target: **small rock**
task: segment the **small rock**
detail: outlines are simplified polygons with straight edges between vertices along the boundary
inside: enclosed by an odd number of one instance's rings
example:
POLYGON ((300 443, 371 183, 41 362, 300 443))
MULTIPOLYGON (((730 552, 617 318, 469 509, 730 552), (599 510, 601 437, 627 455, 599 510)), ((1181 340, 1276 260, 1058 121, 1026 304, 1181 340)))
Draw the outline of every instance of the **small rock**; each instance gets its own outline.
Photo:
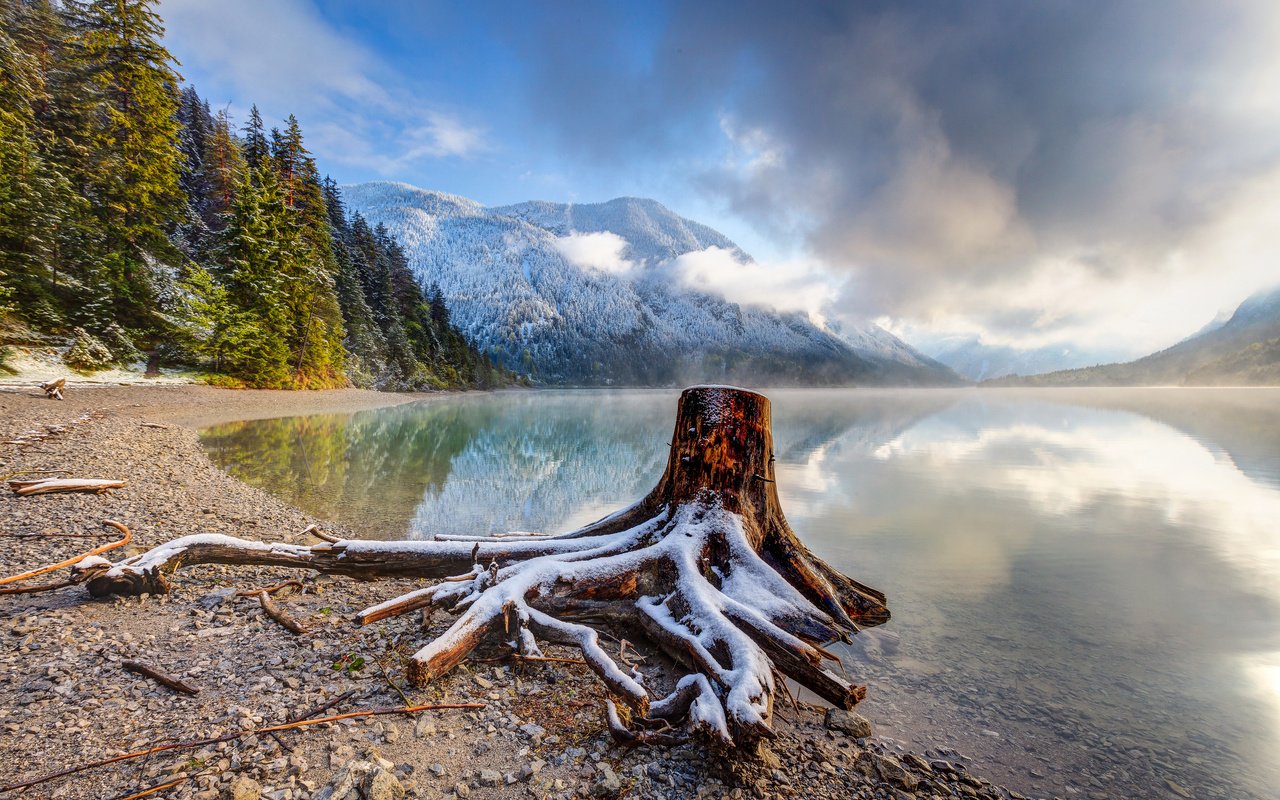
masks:
POLYGON ((214 590, 201 597, 197 602, 200 606, 206 610, 213 610, 235 596, 237 590, 233 587, 223 587, 214 590))
POLYGON ((437 729, 434 721, 426 717, 422 717, 416 723, 414 729, 414 735, 420 738, 436 735, 437 729))
POLYGON ((479 781, 482 786, 496 786, 500 784, 502 780, 502 776, 498 771, 489 769, 482 769, 479 774, 479 781))
POLYGON ((240 775, 235 777, 228 787, 224 796, 228 800, 260 800, 262 793, 262 788, 260 784, 247 776, 240 775))
POLYGON ((534 760, 522 766, 520 772, 520 778, 527 781, 537 775, 545 766, 546 762, 541 759, 534 759, 534 760))
POLYGON ((854 738, 866 738, 872 736, 872 727, 870 722, 857 713, 840 709, 833 708, 826 711, 825 725, 829 729, 841 732, 854 738))
POLYGON ((406 792, 403 786, 392 773, 376 765, 365 778, 361 786, 363 800, 400 800, 405 797, 406 792))
POLYGON ((607 763, 597 764, 598 774, 591 790, 595 796, 612 797, 621 792, 622 786, 620 780, 607 763))
POLYGON ((459 782, 453 788, 454 794, 459 798, 467 798, 470 794, 470 789, 465 783, 459 782))

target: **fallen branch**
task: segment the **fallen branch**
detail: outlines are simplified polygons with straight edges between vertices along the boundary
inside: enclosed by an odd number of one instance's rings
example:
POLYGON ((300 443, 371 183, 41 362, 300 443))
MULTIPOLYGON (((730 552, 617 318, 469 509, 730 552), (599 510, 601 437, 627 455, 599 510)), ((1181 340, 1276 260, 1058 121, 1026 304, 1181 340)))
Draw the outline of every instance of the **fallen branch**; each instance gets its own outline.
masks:
POLYGON ((0 595, 17 594, 24 594, 35 593, 69 587, 80 584, 83 579, 76 579, 74 578, 59 582, 26 587, 9 587, 0 589, 0 595))
POLYGON ((193 696, 199 693, 199 688, 190 685, 179 679, 154 668, 136 661, 126 660, 121 662, 121 666, 128 671, 148 677, 176 691, 193 696))
POLYGON ((42 382, 39 387, 45 392, 46 398, 51 399, 64 400, 63 391, 66 382, 66 378, 61 378, 54 381, 42 382))
POLYGON ((137 800, 147 796, 181 784, 191 779, 191 776, 185 776, 160 784, 155 785, 139 792, 119 797, 117 800, 137 800))
POLYGON ((257 593, 258 600, 265 613, 278 623, 296 635, 306 634, 308 629, 288 614, 269 598, 268 591, 264 590, 257 593))
POLYGON ((86 491, 100 494, 108 490, 126 487, 128 482, 124 480, 102 479, 66 479, 50 478, 45 479, 18 481, 9 480, 9 486, 18 496, 27 496, 43 494, 86 491))
POLYGON ((238 591, 235 595, 243 597, 254 596, 264 592, 269 594, 273 594, 278 591, 292 587, 302 591, 303 585, 301 581, 294 579, 285 581, 269 587, 238 591))
POLYGON ((169 426, 151 422, 142 422, 139 427, 159 429, 164 430, 168 430, 169 426))
POLYGON ((217 737, 166 743, 146 749, 91 762, 44 775, 33 779, 0 787, 0 792, 4 793, 29 788, 62 777, 95 768, 171 750, 198 748, 251 736, 338 721, 346 719, 395 714, 411 714, 429 710, 473 709, 486 707, 484 703, 455 703, 451 704, 432 704, 409 707, 379 708, 319 718, 308 719, 252 729, 238 731, 217 737))
POLYGON ((318 525, 311 524, 300 533, 304 536, 309 534, 329 543, 337 543, 343 540, 339 538, 323 532, 318 525))
POLYGON ((122 523, 112 520, 104 520, 102 524, 115 528, 124 535, 121 539, 98 547, 84 553, 54 564, 34 570, 0 579, 0 585, 14 583, 54 571, 61 568, 74 565, 90 557, 127 545, 132 539, 132 532, 122 523))

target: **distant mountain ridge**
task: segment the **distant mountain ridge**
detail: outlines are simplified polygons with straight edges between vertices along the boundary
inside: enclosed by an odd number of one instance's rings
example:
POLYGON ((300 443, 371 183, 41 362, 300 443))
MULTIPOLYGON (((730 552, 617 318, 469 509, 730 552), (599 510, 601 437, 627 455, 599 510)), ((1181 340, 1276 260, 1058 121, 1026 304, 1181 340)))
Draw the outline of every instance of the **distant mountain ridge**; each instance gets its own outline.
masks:
POLYGON ((342 188, 347 204, 374 224, 383 224, 404 246, 410 264, 420 279, 440 285, 454 321, 490 357, 543 383, 578 385, 664 385, 708 380, 787 385, 916 384, 958 383, 958 376, 881 329, 862 331, 861 344, 813 323, 806 315, 729 302, 722 298, 673 284, 669 269, 653 269, 682 254, 715 247, 731 251, 744 263, 750 258, 722 233, 681 217, 653 200, 624 198, 593 204, 526 203, 489 209, 468 199, 398 183, 372 182, 342 188), (625 239, 624 258, 640 265, 625 275, 570 262, 557 245, 570 235, 608 232, 625 239))
POLYGON ((1241 303, 1228 320, 1216 325, 1212 322, 1200 332, 1166 349, 1131 362, 1110 364, 1022 377, 1010 377, 987 383, 1004 385, 1059 386, 1097 385, 1102 386, 1158 385, 1280 385, 1280 287, 1254 294, 1241 303))

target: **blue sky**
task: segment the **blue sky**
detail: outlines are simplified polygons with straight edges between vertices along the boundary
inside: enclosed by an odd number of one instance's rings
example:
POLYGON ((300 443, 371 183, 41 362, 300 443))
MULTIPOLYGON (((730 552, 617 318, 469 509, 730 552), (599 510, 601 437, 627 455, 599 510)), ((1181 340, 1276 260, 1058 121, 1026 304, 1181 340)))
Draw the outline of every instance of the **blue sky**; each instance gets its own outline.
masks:
MULTIPOLYGON (((1058 347, 1136 355, 1170 344, 1280 276, 1280 54, 1280 5, 1262 0, 1209 4, 1187 0, 976 0, 948 3, 875 0, 786 4, 756 0, 680 2, 342 2, 335 0, 162 0, 169 47, 182 62, 181 71, 214 106, 228 105, 239 120, 255 101, 269 121, 296 113, 322 168, 342 182, 391 178, 496 205, 531 199, 588 202, 624 195, 649 196, 730 236, 762 262, 751 280, 770 280, 766 296, 848 324, 875 320, 926 348, 961 337, 1016 348, 1058 347)), ((725 271, 718 288, 733 300, 744 278, 725 271)))

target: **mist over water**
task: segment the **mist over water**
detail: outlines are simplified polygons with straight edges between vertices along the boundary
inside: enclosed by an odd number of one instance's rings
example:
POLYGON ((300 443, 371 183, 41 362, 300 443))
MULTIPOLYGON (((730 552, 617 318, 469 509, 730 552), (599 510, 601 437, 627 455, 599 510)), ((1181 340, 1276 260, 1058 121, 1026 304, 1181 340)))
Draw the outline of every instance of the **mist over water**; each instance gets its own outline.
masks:
MULTIPOLYGON (((918 750, 934 749, 1024 793, 1038 796, 1275 798, 1280 782, 1280 453, 1280 390, 783 390, 773 392, 778 489, 791 525, 815 551, 858 579, 888 592, 893 621, 865 632, 841 652, 851 675, 872 687, 862 710, 885 735, 918 750)), ((370 537, 424 537, 437 533, 572 529, 641 497, 662 473, 675 407, 675 391, 517 393, 449 398, 373 411, 234 423, 208 428, 202 435, 212 458, 231 473, 323 518, 339 521, 370 537)))

